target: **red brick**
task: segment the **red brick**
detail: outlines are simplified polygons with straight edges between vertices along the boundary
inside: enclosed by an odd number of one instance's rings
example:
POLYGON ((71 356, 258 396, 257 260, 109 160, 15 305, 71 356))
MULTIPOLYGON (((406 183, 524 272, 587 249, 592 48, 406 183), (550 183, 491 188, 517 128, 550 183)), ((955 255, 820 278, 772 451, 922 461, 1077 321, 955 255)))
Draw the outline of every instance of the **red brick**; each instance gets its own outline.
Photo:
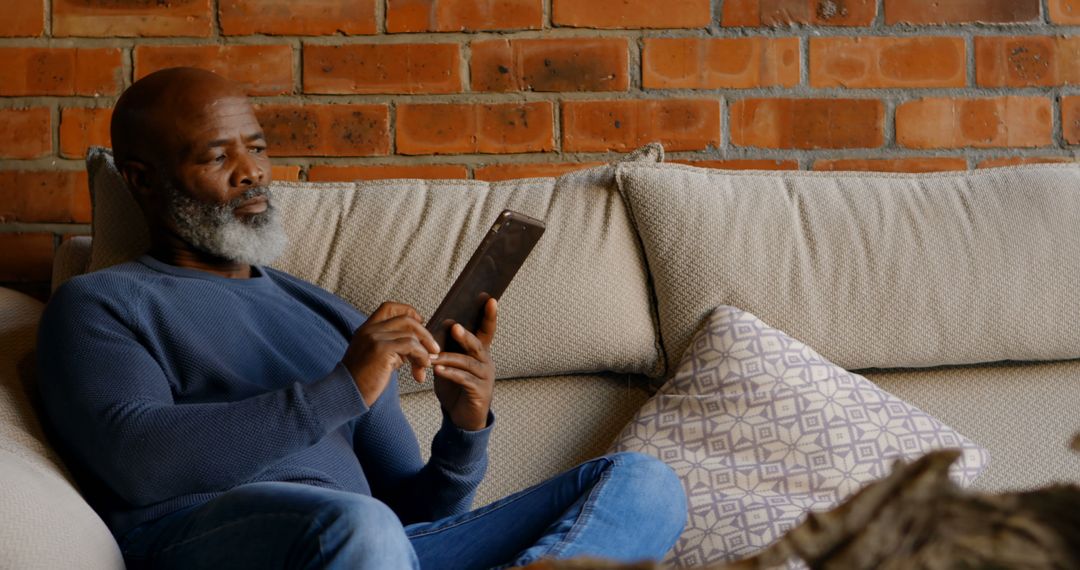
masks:
POLYGON ((0 141, 0 158, 21 159, 30 159, 46 155, 52 152, 52 133, 51 110, 46 107, 35 107, 26 109, 0 109, 0 141))
POLYGON ((659 141, 670 151, 703 149, 720 144, 721 115, 719 101, 707 99, 667 99, 663 100, 571 101, 563 102, 563 151, 580 151, 633 150, 648 142, 659 141))
POLYGON ((76 171, 29 171, 14 170, 0 172, 0 222, 19 222, 38 223, 42 222, 63 223, 88 223, 90 219, 90 203, 86 171, 82 170, 76 171))
POLYGON ((1064 96, 1061 100, 1061 116, 1063 137, 1066 143, 1072 145, 1076 145, 1080 144, 1080 96, 1064 96))
POLYGON ((1049 16, 1052 23, 1059 24, 1080 24, 1080 0, 1049 0, 1048 9, 1049 7, 1049 16))
POLYGON ((494 40, 473 42, 471 49, 471 65, 472 89, 476 91, 527 91, 550 92, 581 91, 626 91, 629 86, 628 61, 628 41, 623 38, 585 38, 581 39, 548 39, 494 40))
POLYGON ((899 145, 912 148, 1007 147, 1025 147, 1044 146, 1052 143, 1052 107, 1049 99, 1040 97, 1010 97, 965 99, 929 98, 900 104, 896 111, 896 138, 899 145))
POLYGON ((111 146, 110 125, 112 110, 108 108, 64 108, 61 114, 60 139, 60 154, 65 157, 74 158, 85 157, 88 146, 111 146))
POLYGON ((866 26, 873 23, 877 13, 876 0, 724 0, 722 5, 721 24, 726 27, 743 26, 780 26, 803 25, 866 26))
POLYGON ((365 180, 398 179, 464 179, 468 177, 467 168, 461 165, 381 165, 347 166, 317 165, 311 167, 308 177, 308 181, 342 181, 365 180))
POLYGON ((397 151, 402 154, 508 153, 548 151, 553 149, 553 108, 550 102, 475 104, 400 104, 397 113, 397 151))
POLYGON ((1040 0, 885 0, 884 10, 886 23, 890 25, 899 24, 952 24, 981 22, 986 23, 1013 23, 1030 22, 1040 18, 1040 0))
POLYGON ((977 165, 977 168, 987 168, 1022 165, 1028 164, 1061 163, 1074 162, 1075 159, 1064 157, 1013 157, 998 157, 981 160, 977 165))
POLYGON ((121 50, 116 48, 62 48, 2 47, 0 51, 0 96, 52 95, 59 96, 84 95, 88 96, 117 94, 121 83, 121 50))
POLYGON ((496 181, 527 178, 548 177, 557 177, 570 172, 602 165, 602 162, 585 162, 583 163, 533 163, 497 164, 480 167, 474 170, 474 179, 489 181, 496 181))
POLYGON ((673 160, 669 162, 689 165, 704 168, 710 168, 728 170, 798 170, 799 166, 797 160, 761 159, 723 159, 721 160, 673 160))
POLYGON ((967 169, 967 160, 961 157, 915 157, 911 158, 887 159, 826 159, 814 161, 813 170, 830 171, 863 171, 912 173, 946 171, 959 171, 967 169))
POLYGON ((376 18, 376 0, 325 0, 301 2, 294 0, 220 0, 219 16, 222 32, 226 35, 246 35, 257 34, 309 36, 343 34, 350 35, 373 34, 377 33, 376 18))
POLYGON ((25 37, 42 35, 44 31, 44 0, 5 0, 5 15, 0 21, 0 37, 25 37))
POLYGON ((282 181, 298 181, 300 176, 301 168, 300 166, 292 165, 274 165, 271 167, 273 180, 282 181))
POLYGON ((723 39, 689 38, 667 38, 645 39, 642 61, 643 84, 645 88, 674 89, 678 88, 705 89, 767 87, 777 86, 792 87, 800 81, 799 38, 772 38, 750 37, 723 39))
POLYGON ((709 26, 712 21, 710 0, 669 0, 663 3, 652 0, 553 0, 552 18, 555 25, 560 26, 615 29, 652 28, 701 28, 709 26))
POLYGON ((732 142, 736 145, 771 148, 839 148, 880 147, 884 142, 883 126, 884 107, 881 101, 872 99, 747 99, 733 102, 730 109, 732 142))
POLYGON ((998 87, 1046 86, 1080 84, 1080 36, 1057 37, 1043 36, 1022 37, 975 37, 977 83, 981 86, 998 87))
POLYGON ((386 26, 389 33, 410 32, 439 32, 493 30, 540 29, 543 25, 543 11, 542 0, 387 0, 386 26))
POLYGON ((212 9, 210 0, 184 0, 119 2, 115 0, 52 0, 52 34, 59 37, 72 36, 95 37, 132 36, 188 36, 209 37, 212 31, 212 9))
POLYGON ((460 68, 460 49, 456 43, 436 44, 360 44, 338 45, 305 45, 303 53, 304 92, 329 94, 372 93, 410 94, 423 93, 453 93, 462 91, 460 68))
POLYGON ((389 120, 389 108, 384 104, 312 105, 303 106, 291 105, 268 104, 258 106, 256 110, 258 119, 266 134, 268 142, 268 150, 271 156, 354 156, 387 155, 390 149, 389 120))
POLYGON ((51 277, 53 250, 53 235, 49 233, 0 233, 0 281, 48 281, 51 277))
POLYGON ((271 95, 289 93, 293 91, 292 47, 287 45, 215 45, 193 46, 150 46, 142 45, 135 48, 134 52, 136 80, 155 71, 166 68, 180 66, 196 67, 209 70, 244 85, 250 95, 271 95))
POLYGON ((830 38, 810 38, 810 84, 815 87, 870 88, 891 87, 963 87, 966 83, 966 48, 963 39, 958 37, 834 37, 830 38))

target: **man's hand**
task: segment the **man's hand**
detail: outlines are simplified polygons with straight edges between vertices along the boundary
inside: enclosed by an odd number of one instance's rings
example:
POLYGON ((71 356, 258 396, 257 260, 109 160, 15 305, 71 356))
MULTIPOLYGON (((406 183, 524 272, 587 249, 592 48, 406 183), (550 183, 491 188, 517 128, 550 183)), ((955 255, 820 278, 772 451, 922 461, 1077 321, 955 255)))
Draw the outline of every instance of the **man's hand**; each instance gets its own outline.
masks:
POLYGON ((459 324, 452 325, 451 335, 465 350, 465 354, 444 352, 434 358, 435 392, 443 408, 447 410, 453 423, 461 429, 475 431, 485 428, 492 398, 495 371, 489 350, 496 330, 497 320, 497 302, 490 298, 485 306, 485 314, 480 327, 475 336, 459 324))
POLYGON ((413 377, 420 383, 425 379, 425 371, 440 348, 424 325, 418 312, 408 304, 385 302, 354 333, 342 361, 351 374, 366 404, 371 407, 386 387, 393 373, 407 361, 411 364, 413 377))

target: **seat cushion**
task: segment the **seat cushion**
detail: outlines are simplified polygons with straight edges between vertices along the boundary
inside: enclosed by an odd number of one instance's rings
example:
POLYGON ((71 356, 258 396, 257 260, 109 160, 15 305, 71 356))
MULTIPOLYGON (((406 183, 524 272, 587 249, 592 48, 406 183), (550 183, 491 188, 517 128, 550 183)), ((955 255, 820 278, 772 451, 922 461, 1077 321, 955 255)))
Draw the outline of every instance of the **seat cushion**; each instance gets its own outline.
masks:
MULTIPOLYGON (((291 244, 274 266, 338 294, 365 313, 373 312, 382 301, 393 300, 414 305, 422 315, 431 315, 501 210, 511 208, 546 222, 546 232, 501 299, 499 331, 492 349, 499 378, 605 371, 659 374, 661 359, 644 260, 623 202, 615 189, 613 166, 578 171, 556 178, 537 178, 489 183, 476 180, 386 180, 349 183, 280 182, 272 188, 291 244)), ((92 149, 87 160, 93 201, 93 239, 90 270, 100 269, 136 256, 147 248, 147 231, 138 209, 105 149, 92 149)), ((403 392, 430 388, 432 383, 417 384, 404 373, 403 392)), ((654 162, 660 159, 659 150, 646 149, 634 158, 654 162)))
POLYGON ((964 454, 954 467, 954 478, 968 485, 988 461, 985 450, 931 416, 888 393, 865 378, 831 364, 806 345, 769 326, 755 316, 732 307, 719 307, 711 314, 682 359, 674 376, 651 398, 618 437, 611 451, 636 451, 655 456, 673 468, 682 481, 689 504, 687 526, 665 561, 682 569, 752 555, 777 540, 811 511, 828 510, 867 484, 886 475, 897 459, 912 460, 933 449, 956 448, 964 454))
POLYGON ((1080 163, 927 174, 791 172, 732 172, 673 165, 620 164, 618 178, 642 241, 655 288, 662 336, 668 359, 678 358, 713 307, 729 304, 753 313, 818 350, 828 359, 848 369, 955 365, 1010 360, 1054 360, 1080 357, 1080 244, 1080 163))
POLYGON ((1080 360, 1039 363, 1005 363, 979 366, 949 367, 920 370, 867 371, 866 377, 888 391, 926 411, 986 447, 993 459, 973 487, 994 492, 1035 488, 1057 482, 1080 483, 1080 454, 1068 448, 1071 437, 1080 431, 1080 360))
POLYGON ((1 567, 25 569, 85 568, 91 570, 122 569, 124 565, 119 549, 105 524, 81 497, 66 470, 46 440, 30 396, 34 394, 33 357, 38 320, 42 310, 42 303, 16 292, 0 287, 0 394, 0 511, 5 516, 0 528, 1 567))
MULTIPOLYGON (((580 463, 603 454, 618 433, 648 398, 647 381, 643 376, 604 374, 521 379, 496 385, 493 406, 497 421, 489 443, 489 469, 477 492, 474 507, 482 506, 551 477, 580 463)), ((402 407, 416 430, 426 460, 431 439, 439 428, 441 415, 434 392, 405 394, 402 398, 402 407)))

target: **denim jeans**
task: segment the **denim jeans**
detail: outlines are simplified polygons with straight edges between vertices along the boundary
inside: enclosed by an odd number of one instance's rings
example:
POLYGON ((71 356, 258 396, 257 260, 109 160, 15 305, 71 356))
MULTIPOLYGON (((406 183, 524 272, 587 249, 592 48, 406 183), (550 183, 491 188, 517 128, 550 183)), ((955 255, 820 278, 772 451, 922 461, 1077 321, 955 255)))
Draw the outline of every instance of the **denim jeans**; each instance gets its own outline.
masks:
POLYGON ((465 569, 502 568, 527 564, 538 559, 587 556, 624 561, 660 559, 680 535, 686 520, 686 501, 680 481, 669 467, 652 457, 636 453, 617 453, 588 461, 549 480, 468 513, 403 527, 396 515, 382 503, 368 496, 293 483, 257 483, 239 486, 202 505, 180 511, 134 529, 119 541, 129 568, 234 568, 465 569))

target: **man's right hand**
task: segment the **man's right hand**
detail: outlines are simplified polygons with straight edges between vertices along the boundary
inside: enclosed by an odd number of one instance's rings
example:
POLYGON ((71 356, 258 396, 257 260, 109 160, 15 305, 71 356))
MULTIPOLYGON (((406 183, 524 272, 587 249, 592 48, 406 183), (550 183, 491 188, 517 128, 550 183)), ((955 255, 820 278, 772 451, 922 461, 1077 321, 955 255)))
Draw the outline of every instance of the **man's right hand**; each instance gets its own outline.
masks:
POLYGON ((425 370, 430 364, 432 356, 439 354, 440 348, 430 333, 424 326, 420 314, 412 307, 402 303, 385 302, 356 330, 342 361, 351 374, 366 404, 371 407, 386 387, 393 373, 407 361, 411 364, 413 377, 420 383, 425 379, 425 370))

